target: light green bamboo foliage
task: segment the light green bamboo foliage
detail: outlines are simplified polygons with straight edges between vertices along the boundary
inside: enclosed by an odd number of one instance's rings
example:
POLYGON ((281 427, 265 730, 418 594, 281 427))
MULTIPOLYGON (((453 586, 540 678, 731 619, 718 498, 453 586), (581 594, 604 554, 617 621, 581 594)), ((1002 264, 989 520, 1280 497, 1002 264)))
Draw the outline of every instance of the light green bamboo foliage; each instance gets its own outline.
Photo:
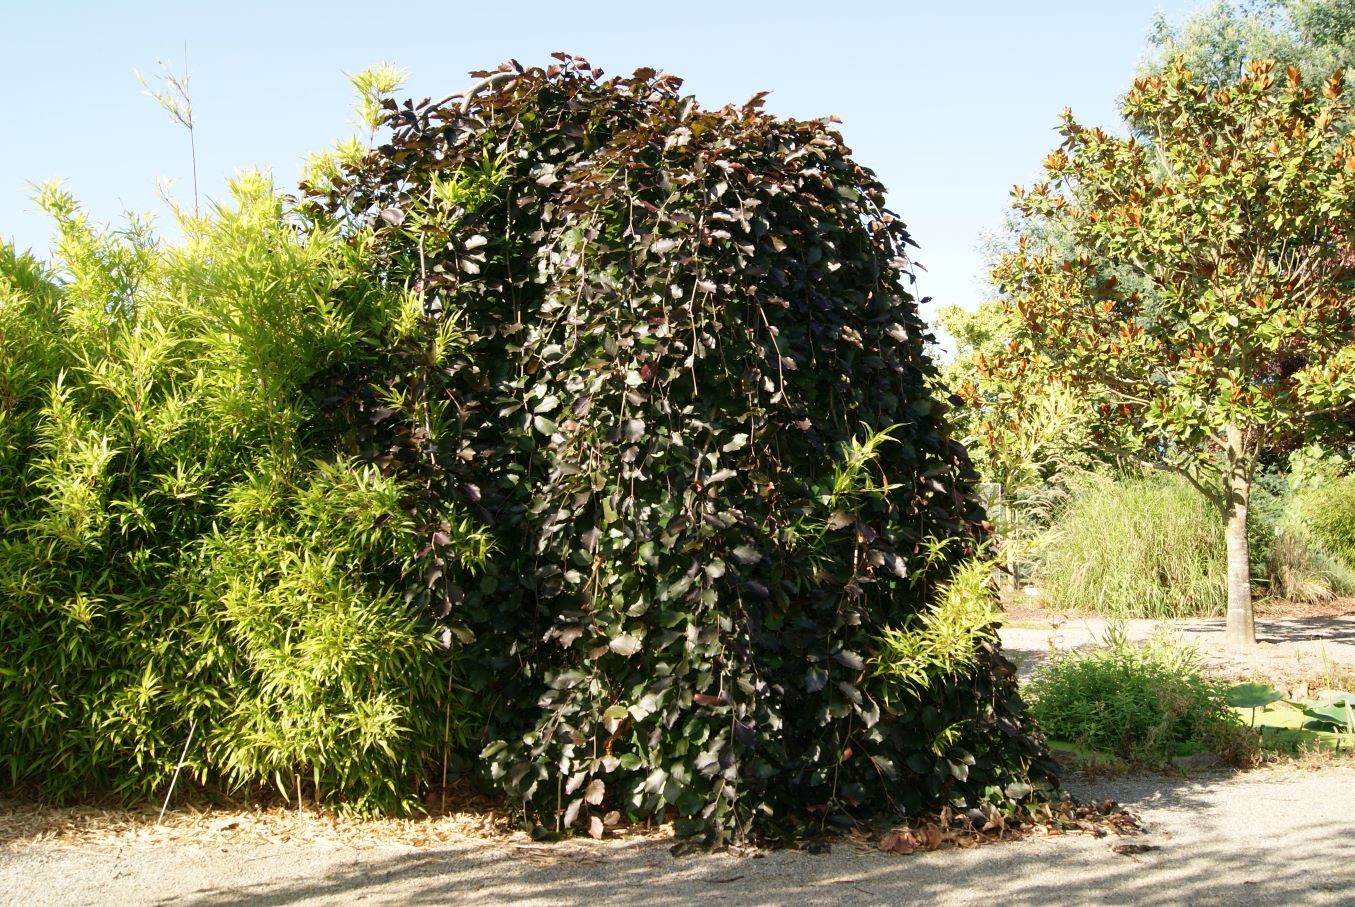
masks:
POLYGON ((407 779, 419 771, 417 755, 427 756, 442 722, 435 704, 445 685, 445 675, 428 669, 440 663, 431 627, 423 626, 392 589, 376 587, 351 565, 407 564, 413 553, 399 487, 370 468, 316 462, 300 487, 290 485, 280 474, 254 477, 226 493, 223 510, 230 515, 231 530, 209 534, 202 544, 201 600, 219 602, 217 645, 259 682, 230 700, 208 740, 229 780, 244 784, 268 777, 286 791, 300 767, 309 767, 317 795, 329 787, 358 799, 346 806, 381 806, 408 793, 407 779))
MULTIPOLYGON (((55 271, 0 245, 0 722, 0 767, 12 782, 34 784, 55 798, 86 789, 116 789, 134 798, 161 793, 193 730, 185 766, 201 783, 270 784, 366 810, 406 805, 420 772, 459 746, 472 723, 457 699, 452 655, 437 644, 434 623, 403 598, 416 548, 401 484, 358 462, 355 441, 314 399, 334 371, 376 355, 402 315, 405 294, 362 277, 363 242, 299 220, 261 175, 237 179, 230 202, 181 220, 184 243, 167 247, 140 221, 119 232, 93 226, 60 188, 46 187, 40 200, 59 228, 55 271)), ((474 565, 487 553, 485 539, 463 516, 443 514, 463 565, 474 565)))
POLYGON ((920 614, 905 626, 885 629, 880 638, 880 655, 872 661, 872 672, 885 679, 888 688, 896 694, 922 695, 936 680, 968 671, 976 664, 982 646, 994 642, 1001 615, 992 586, 993 564, 991 560, 974 557, 964 561, 940 590, 938 607, 920 614))
MULTIPOLYGON (((24 414, 21 404, 52 384, 63 365, 52 341, 60 332, 59 291, 45 267, 30 255, 18 253, 12 245, 0 242, 0 475, 14 476, 17 472, 19 451, 28 447, 36 427, 35 421, 24 414)), ((0 481, 0 528, 4 527, 4 516, 10 484, 0 481)))

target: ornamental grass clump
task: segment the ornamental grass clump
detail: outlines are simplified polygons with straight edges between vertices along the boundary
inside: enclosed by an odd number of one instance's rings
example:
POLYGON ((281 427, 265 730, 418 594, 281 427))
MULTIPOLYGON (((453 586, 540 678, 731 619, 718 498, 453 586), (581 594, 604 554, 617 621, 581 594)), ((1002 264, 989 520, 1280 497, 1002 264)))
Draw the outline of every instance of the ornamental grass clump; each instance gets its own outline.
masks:
POLYGON ((1302 490, 1294 496, 1289 521, 1292 527, 1306 536, 1323 553, 1340 558, 1346 566, 1355 567, 1355 475, 1345 475, 1332 478, 1314 487, 1302 490))
POLYGON ((1175 618, 1221 614, 1226 603, 1226 562, 1222 527, 1206 501, 1184 478, 1167 473, 1149 473, 1118 478, 1091 477, 1070 495, 1041 544, 1041 558, 1035 577, 1052 604, 1062 609, 1090 611, 1118 618, 1175 618))
POLYGON ((560 55, 549 68, 504 67, 443 101, 386 105, 389 130, 371 154, 318 175, 305 188, 318 220, 370 240, 370 273, 417 300, 422 336, 379 363, 338 371, 329 390, 385 472, 424 489, 424 507, 456 506, 476 514, 497 547, 478 577, 444 556, 436 535, 421 546, 424 603, 444 622, 469 684, 487 705, 480 774, 546 832, 580 829, 597 835, 619 818, 676 814, 680 832, 719 838, 922 812, 953 803, 1010 803, 1054 782, 1042 739, 1027 726, 1013 673, 986 621, 952 621, 958 643, 927 621, 959 565, 976 553, 983 517, 968 456, 948 435, 945 404, 931 396, 927 333, 911 293, 910 238, 872 173, 855 162, 830 122, 782 120, 763 113, 761 95, 741 107, 703 110, 672 75, 648 70, 608 80, 581 58, 560 55), (921 684, 890 673, 890 652, 921 653, 937 666, 921 684), (451 328, 464 342, 445 362, 424 355, 451 328))

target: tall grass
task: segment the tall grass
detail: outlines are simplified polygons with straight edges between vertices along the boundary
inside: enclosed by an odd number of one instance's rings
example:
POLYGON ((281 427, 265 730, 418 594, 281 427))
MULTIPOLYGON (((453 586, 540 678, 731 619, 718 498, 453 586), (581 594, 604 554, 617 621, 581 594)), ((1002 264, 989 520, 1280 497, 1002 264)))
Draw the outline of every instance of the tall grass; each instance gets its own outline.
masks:
POLYGON ((1222 525, 1218 513, 1183 479, 1166 473, 1113 479, 1093 477, 1073 494, 1043 541, 1037 580, 1049 601, 1060 608, 1093 611, 1113 617, 1169 618, 1221 614, 1226 601, 1226 564, 1222 525))
POLYGON ((1355 571, 1342 559, 1330 554, 1318 545, 1312 543, 1300 528, 1281 530, 1275 538, 1269 552, 1266 567, 1266 574, 1270 594, 1284 601, 1308 603, 1330 600, 1335 597, 1355 593, 1355 571))

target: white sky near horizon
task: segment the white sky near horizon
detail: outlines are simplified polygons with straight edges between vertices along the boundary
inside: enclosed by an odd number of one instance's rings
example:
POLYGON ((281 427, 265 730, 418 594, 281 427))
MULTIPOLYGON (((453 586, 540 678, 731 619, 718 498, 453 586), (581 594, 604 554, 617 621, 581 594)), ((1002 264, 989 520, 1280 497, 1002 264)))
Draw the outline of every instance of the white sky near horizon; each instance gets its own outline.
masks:
POLYGON ((0 75, 12 104, 0 146, 0 236, 46 256, 52 231, 32 201, 33 184, 61 178, 95 220, 117 223, 124 211, 154 212, 162 229, 170 226, 156 184, 169 178, 174 199, 192 205, 188 136, 141 89, 132 70, 153 76, 161 59, 183 74, 186 44, 196 127, 199 181, 205 197, 223 198, 228 177, 242 168, 268 168, 283 191, 296 184, 303 156, 353 132, 351 74, 383 59, 411 71, 402 96, 439 97, 466 86, 470 69, 491 69, 506 58, 543 66, 556 49, 582 55, 611 74, 648 66, 677 73, 704 108, 717 107, 767 89, 769 112, 802 118, 836 115, 857 160, 876 171, 919 246, 919 295, 972 308, 989 295, 981 236, 1001 227, 1012 185, 1037 179, 1042 158, 1060 142, 1054 130, 1062 107, 1070 105, 1083 123, 1116 126, 1116 99, 1128 88, 1157 11, 1178 23, 1203 0, 1064 0, 920 2, 762 3, 698 0, 655 7, 634 3, 337 2, 124 3, 0 0, 0 75))

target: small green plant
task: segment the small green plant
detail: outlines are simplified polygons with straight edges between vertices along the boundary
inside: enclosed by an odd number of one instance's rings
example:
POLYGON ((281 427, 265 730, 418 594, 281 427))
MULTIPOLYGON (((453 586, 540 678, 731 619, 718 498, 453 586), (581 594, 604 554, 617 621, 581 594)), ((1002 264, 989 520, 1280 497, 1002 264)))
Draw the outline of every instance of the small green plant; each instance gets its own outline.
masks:
POLYGON ((1036 581, 1059 608, 1091 611, 1119 618, 1168 618, 1220 614, 1226 598, 1225 554, 1222 526, 1207 501, 1182 478, 1162 472, 1113 480, 1097 477, 1077 489, 1045 539, 1036 581))
POLYGON ((1222 685, 1200 673, 1197 652, 1159 636, 1140 646, 1129 643, 1121 628, 1112 627, 1102 649, 1064 654, 1037 670, 1026 689, 1034 715, 1051 738, 1068 741, 1081 747, 1113 753, 1131 764, 1158 769, 1166 767, 1175 757, 1209 750, 1229 764, 1247 764, 1254 758, 1257 747, 1255 736, 1229 705, 1222 685))

